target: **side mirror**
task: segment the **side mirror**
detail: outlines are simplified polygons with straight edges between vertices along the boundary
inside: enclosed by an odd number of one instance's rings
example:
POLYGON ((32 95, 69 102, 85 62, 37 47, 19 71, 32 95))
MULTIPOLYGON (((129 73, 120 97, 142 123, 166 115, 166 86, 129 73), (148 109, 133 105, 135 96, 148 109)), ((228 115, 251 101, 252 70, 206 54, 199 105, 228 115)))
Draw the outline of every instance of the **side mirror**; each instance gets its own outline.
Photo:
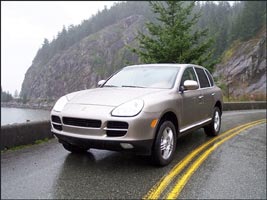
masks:
POLYGON ((98 87, 100 87, 107 81, 105 80, 100 80, 98 83, 98 87))
POLYGON ((187 80, 185 81, 184 82, 184 89, 187 90, 195 90, 199 88, 199 86, 197 82, 193 80, 187 80))

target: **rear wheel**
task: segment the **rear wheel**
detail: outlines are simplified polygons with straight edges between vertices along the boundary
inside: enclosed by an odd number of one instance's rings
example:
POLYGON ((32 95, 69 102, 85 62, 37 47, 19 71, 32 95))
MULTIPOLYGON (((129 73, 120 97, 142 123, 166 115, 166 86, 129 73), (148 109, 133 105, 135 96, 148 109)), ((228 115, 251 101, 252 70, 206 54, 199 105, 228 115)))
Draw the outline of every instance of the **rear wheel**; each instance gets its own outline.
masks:
POLYGON ((210 124, 204 127, 204 130, 207 136, 217 136, 219 134, 221 125, 221 112, 219 108, 215 106, 212 120, 210 124))
POLYGON ((153 148, 152 154, 152 158, 155 164, 157 165, 164 166, 168 164, 172 161, 176 147, 176 131, 174 126, 172 122, 170 121, 166 121, 162 123, 159 128, 157 134, 153 148))
POLYGON ((86 152, 89 148, 88 149, 79 147, 74 145, 72 145, 68 143, 64 143, 62 144, 65 149, 73 153, 82 153, 86 152))

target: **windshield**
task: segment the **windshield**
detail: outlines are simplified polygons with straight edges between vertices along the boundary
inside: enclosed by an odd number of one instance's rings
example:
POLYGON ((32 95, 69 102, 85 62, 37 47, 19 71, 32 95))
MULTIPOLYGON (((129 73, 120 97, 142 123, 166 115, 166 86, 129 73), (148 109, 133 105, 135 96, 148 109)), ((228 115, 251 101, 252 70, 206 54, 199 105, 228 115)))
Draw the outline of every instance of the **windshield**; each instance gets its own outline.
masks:
POLYGON ((168 89, 173 87, 179 68, 177 67, 132 67, 128 68, 125 68, 120 71, 109 79, 105 84, 103 87, 132 87, 157 88, 168 89))

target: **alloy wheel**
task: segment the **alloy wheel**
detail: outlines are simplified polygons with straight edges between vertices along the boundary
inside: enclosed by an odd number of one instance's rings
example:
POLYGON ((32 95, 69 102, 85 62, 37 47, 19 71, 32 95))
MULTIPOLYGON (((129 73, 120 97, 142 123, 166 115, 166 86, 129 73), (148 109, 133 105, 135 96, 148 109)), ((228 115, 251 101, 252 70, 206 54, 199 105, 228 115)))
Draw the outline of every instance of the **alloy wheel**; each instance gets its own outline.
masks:
POLYGON ((161 155, 164 160, 165 158, 165 160, 169 158, 172 153, 173 149, 174 141, 173 132, 171 128, 170 127, 166 127, 163 132, 161 139, 160 147, 161 151, 161 155))

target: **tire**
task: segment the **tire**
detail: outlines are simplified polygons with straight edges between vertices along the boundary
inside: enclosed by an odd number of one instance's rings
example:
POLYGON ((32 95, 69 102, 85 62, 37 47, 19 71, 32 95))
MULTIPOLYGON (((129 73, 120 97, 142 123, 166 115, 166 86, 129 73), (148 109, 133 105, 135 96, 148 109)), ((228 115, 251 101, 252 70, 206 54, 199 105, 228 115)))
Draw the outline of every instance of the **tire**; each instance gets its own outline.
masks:
POLYGON ((69 144, 70 143, 64 143, 62 144, 65 149, 70 152, 75 153, 83 153, 87 152, 88 149, 83 148, 69 144))
POLYGON ((159 128, 158 129, 154 143, 154 145, 152 151, 152 159, 155 165, 164 166, 169 164, 173 159, 175 150, 176 148, 176 131, 175 127, 171 121, 166 121, 162 123, 161 123, 159 128), (163 151, 162 148, 166 148, 163 151))
POLYGON ((204 130, 207 136, 217 136, 219 134, 221 125, 221 112, 219 108, 217 107, 215 107, 213 112, 213 116, 212 120, 210 124, 204 127, 204 130))

